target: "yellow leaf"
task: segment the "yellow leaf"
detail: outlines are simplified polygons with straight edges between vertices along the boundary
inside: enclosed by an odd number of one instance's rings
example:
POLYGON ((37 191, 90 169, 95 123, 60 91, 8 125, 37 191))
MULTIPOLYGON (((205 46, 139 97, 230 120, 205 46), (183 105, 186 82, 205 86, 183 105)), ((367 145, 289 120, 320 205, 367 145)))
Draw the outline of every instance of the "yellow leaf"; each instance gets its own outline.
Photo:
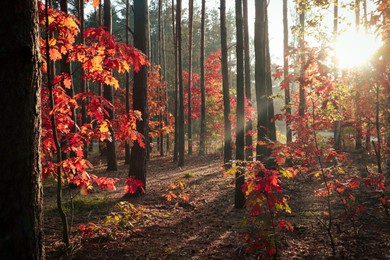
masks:
POLYGON ((52 48, 51 48, 49 52, 50 56, 50 59, 54 61, 61 59, 62 57, 61 53, 56 49, 52 48))
POLYGON ((229 176, 234 175, 237 171, 239 167, 237 166, 231 168, 223 174, 226 176, 229 176))
POLYGON ((282 168, 279 170, 282 175, 287 178, 292 178, 293 176, 293 174, 289 171, 285 169, 282 168))
POLYGON ((100 125, 99 131, 102 133, 105 133, 109 131, 109 128, 108 123, 109 122, 105 121, 100 125))
POLYGON ((70 89, 71 87, 72 82, 70 78, 71 77, 65 77, 64 82, 64 84, 65 88, 70 89))

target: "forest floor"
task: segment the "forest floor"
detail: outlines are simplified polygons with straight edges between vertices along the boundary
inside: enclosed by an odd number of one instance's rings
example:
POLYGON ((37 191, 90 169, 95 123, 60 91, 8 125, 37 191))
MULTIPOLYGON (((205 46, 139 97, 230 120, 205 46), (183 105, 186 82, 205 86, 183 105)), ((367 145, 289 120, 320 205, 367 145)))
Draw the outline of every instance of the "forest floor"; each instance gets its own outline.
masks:
MULTIPOLYGON (((186 159, 185 167, 180 168, 173 162, 171 157, 153 157, 148 164, 147 189, 143 196, 130 199, 123 199, 124 189, 124 180, 128 173, 128 166, 119 160, 119 170, 115 172, 105 172, 104 158, 98 157, 93 158, 95 174, 109 177, 122 178, 117 184, 117 191, 108 191, 97 188, 87 196, 80 195, 74 198, 74 219, 71 232, 71 241, 73 248, 73 259, 252 259, 256 257, 245 253, 245 244, 239 234, 238 224, 247 213, 245 209, 234 209, 234 190, 231 177, 224 177, 221 156, 211 155, 203 157, 192 156, 186 159), (187 201, 167 200, 161 195, 167 193, 171 183, 178 180, 186 183, 185 191, 191 198, 187 201), (94 223, 97 236, 88 238, 82 236, 78 226, 90 222, 94 223), (120 220, 127 216, 133 219, 130 226, 120 220), (129 203, 133 204, 135 209, 123 209, 129 203), (122 201, 122 209, 117 208, 122 201), (106 221, 111 214, 111 222, 106 221), (113 224, 117 220, 119 225, 113 224)), ((320 185, 319 181, 298 176, 283 183, 284 193, 290 197, 289 204, 293 213, 283 216, 294 225, 294 232, 279 234, 278 259, 328 259, 332 254, 326 229, 323 225, 323 213, 326 209, 324 199, 315 196, 314 192, 320 185)), ((373 206, 356 224, 358 231, 358 237, 352 235, 350 222, 336 218, 341 209, 336 206, 334 223, 332 231, 335 241, 338 259, 390 259, 390 218, 385 211, 373 206)), ((46 254, 48 259, 63 259, 61 251, 62 244, 60 220, 55 207, 55 182, 47 179, 44 183, 45 213, 44 217, 46 254)), ((68 189, 64 189, 64 201, 67 200, 68 189)), ((65 207, 69 214, 70 202, 65 202, 65 207)), ((376 202, 368 202, 368 207, 376 202)))

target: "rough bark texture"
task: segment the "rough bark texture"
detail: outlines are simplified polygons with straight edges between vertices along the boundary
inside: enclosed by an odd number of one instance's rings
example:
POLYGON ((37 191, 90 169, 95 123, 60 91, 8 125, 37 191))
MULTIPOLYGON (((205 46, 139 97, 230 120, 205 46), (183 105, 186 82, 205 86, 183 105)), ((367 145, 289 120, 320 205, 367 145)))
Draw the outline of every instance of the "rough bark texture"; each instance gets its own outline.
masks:
MULTIPOLYGON (((147 92, 147 69, 144 65, 139 71, 134 73, 133 100, 133 110, 139 110, 142 114, 142 121, 137 121, 137 131, 144 135, 146 140, 148 137, 148 115, 147 92)), ((148 17, 147 13, 148 5, 148 0, 134 0, 134 46, 145 53, 147 50, 147 29, 148 31, 147 23, 148 17)), ((146 190, 146 177, 147 171, 146 167, 147 161, 147 149, 139 146, 138 142, 135 142, 132 148, 130 165, 129 176, 135 176, 135 178, 142 181, 146 190)), ((144 144, 148 144, 147 139, 144 144)))
POLYGON ((178 85, 179 91, 178 124, 178 134, 179 132, 178 141, 178 156, 179 154, 178 162, 178 166, 184 166, 185 141, 184 124, 184 95, 183 74, 182 76, 183 69, 182 60, 183 62, 182 53, 182 43, 181 20, 181 16, 182 4, 181 0, 177 0, 176 13, 176 31, 177 35, 178 57, 178 79, 179 87, 178 85))
POLYGON ((37 8, 37 1, 22 0, 4 1, 1 21, 0 34, 3 40, 0 52, 0 85, 3 89, 0 99, 2 110, 0 115, 1 123, 0 129, 1 155, 0 166, 1 170, 0 179, 1 190, 0 195, 0 259, 44 259, 42 224, 42 194, 40 148, 41 119, 40 114, 40 91, 41 79, 39 64, 40 60, 38 36, 39 34, 37 8))
MULTIPOLYGON (((115 134, 114 130, 111 126, 110 128, 111 140, 107 140, 106 143, 107 148, 106 152, 107 160, 107 171, 115 171, 118 169, 117 164, 116 153, 115 138, 115 134)), ((111 34, 112 28, 112 13, 111 0, 104 0, 104 25, 111 34)), ((103 85, 103 97, 113 104, 114 104, 113 95, 113 87, 108 85, 103 85)), ((109 114, 109 120, 113 120, 115 117, 115 113, 113 109, 107 109, 109 114)))
POLYGON ((202 0, 201 21, 201 32, 200 63, 200 69, 201 73, 200 78, 201 102, 201 109, 200 132, 200 136, 199 155, 204 155, 206 151, 206 109, 205 102, 206 104, 205 89, 205 71, 204 67, 205 61, 205 0, 202 0))
MULTIPOLYGON (((239 163, 245 160, 244 152, 245 140, 244 132, 245 132, 244 112, 245 102, 244 72, 243 51, 243 28, 242 5, 242 0, 236 0, 235 4, 236 12, 236 45, 237 67, 237 80, 236 84, 237 94, 237 107, 236 113, 237 117, 236 126, 236 159, 239 163)), ((235 192, 235 208, 243 208, 245 205, 245 197, 242 191, 242 186, 245 180, 243 175, 241 171, 236 171, 235 192)))
POLYGON ((228 62, 228 52, 227 41, 226 18, 226 0, 220 0, 220 15, 221 37, 221 45, 222 67, 223 89, 224 116, 224 157, 225 169, 231 168, 229 163, 232 159, 232 143, 231 145, 232 137, 231 122, 229 118, 230 114, 230 100, 229 85, 228 62))
POLYGON ((257 107, 257 136, 256 157, 257 160, 261 160, 268 155, 268 150, 264 143, 266 140, 267 132, 267 106, 266 73, 266 55, 265 48, 266 50, 265 41, 265 22, 266 0, 260 0, 255 2, 256 15, 255 22, 255 84, 257 107))
POLYGON ((187 118, 188 122, 188 154, 192 156, 192 117, 191 119, 192 111, 191 91, 192 71, 192 43, 193 37, 192 33, 193 29, 193 0, 189 0, 189 53, 188 51, 189 58, 188 79, 188 114, 187 118))
MULTIPOLYGON (((126 90, 126 113, 128 114, 130 111, 130 73, 126 72, 125 86, 126 90)), ((125 36, 126 44, 129 44, 129 30, 130 26, 129 21, 129 17, 130 7, 129 0, 126 0, 126 9, 125 13, 126 17, 125 19, 126 21, 125 36)), ((129 164, 130 162, 130 154, 131 156, 130 144, 126 142, 125 147, 125 164, 129 164)))
MULTIPOLYGON (((244 60, 245 66, 245 95, 246 99, 249 103, 248 104, 249 107, 252 107, 251 81, 251 72, 250 74, 251 68, 250 60, 249 41, 248 18, 248 5, 247 0, 243 0, 243 18, 244 40, 244 50, 245 56, 244 60)), ((253 151, 252 147, 253 143, 253 137, 249 134, 253 129, 253 123, 251 119, 248 119, 246 123, 245 130, 245 146, 247 147, 245 151, 245 159, 248 161, 253 159, 253 151)))
POLYGON ((175 121, 174 134, 174 146, 173 157, 173 161, 176 162, 178 161, 178 138, 179 134, 178 133, 179 129, 178 128, 178 54, 177 41, 177 37, 175 21, 175 0, 172 0, 172 25, 174 46, 175 52, 174 50, 175 62, 175 80, 174 85, 175 83, 174 92, 174 105, 175 103, 174 112, 175 121))
POLYGON ((300 55, 299 60, 301 68, 300 75, 301 78, 299 86, 299 106, 298 110, 299 116, 304 116, 304 114, 306 109, 305 94, 305 86, 304 82, 305 74, 305 55, 304 51, 305 45, 305 40, 304 36, 305 30, 305 4, 302 2, 300 2, 299 7, 299 13, 300 11, 299 18, 300 30, 299 41, 300 55))

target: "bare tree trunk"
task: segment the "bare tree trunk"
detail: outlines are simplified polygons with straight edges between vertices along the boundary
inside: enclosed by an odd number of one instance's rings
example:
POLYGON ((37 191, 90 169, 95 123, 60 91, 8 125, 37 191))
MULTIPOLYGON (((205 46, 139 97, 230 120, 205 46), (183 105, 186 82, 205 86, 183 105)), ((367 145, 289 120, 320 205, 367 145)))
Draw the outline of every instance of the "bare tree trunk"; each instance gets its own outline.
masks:
POLYGON ((178 122, 178 49, 177 45, 178 45, 177 35, 175 23, 175 13, 174 0, 172 0, 172 24, 174 40, 175 58, 175 79, 174 98, 174 102, 175 106, 174 111, 175 122, 174 137, 174 144, 173 161, 176 162, 178 161, 178 146, 179 142, 178 139, 179 135, 178 122))
MULTIPOLYGON (((340 119, 337 119, 334 123, 334 148, 337 150, 341 149, 341 123, 340 119)), ((337 40, 338 28, 338 7, 339 3, 338 0, 334 0, 334 19, 333 28, 334 42, 338 41, 337 40)), ((336 57, 334 61, 335 65, 334 67, 336 78, 338 73, 337 64, 337 60, 336 57)), ((339 116, 341 114, 340 109, 341 111, 341 107, 338 107, 338 112, 339 116)), ((339 97, 339 94, 336 95, 339 97)))
MULTIPOLYGON (((148 111, 147 88, 147 69, 144 65, 139 71, 134 73, 133 100, 133 110, 139 110, 142 114, 142 121, 137 121, 136 125, 137 131, 143 135, 145 140, 145 144, 148 145, 148 111)), ((134 0, 134 47, 145 53, 148 47, 148 0, 134 0)), ((136 179, 142 181, 145 189, 146 189, 146 179, 147 171, 146 167, 147 163, 147 149, 140 147, 139 143, 135 142, 131 151, 131 158, 129 172, 129 176, 135 176, 136 179)))
MULTIPOLYGON (((111 140, 107 140, 106 143, 107 151, 106 149, 107 163, 107 171, 117 171, 116 149, 115 142, 115 134, 114 130, 111 126, 109 129, 111 136, 111 140)), ((104 24, 107 30, 111 33, 112 31, 112 13, 111 0, 104 0, 104 24)), ((111 86, 104 84, 103 87, 103 97, 113 104, 114 104, 113 93, 113 89, 111 86)), ((107 108, 110 117, 106 118, 111 121, 115 119, 115 114, 114 109, 107 108)))
MULTIPOLYGON (((246 99, 249 103, 248 105, 251 109, 252 105, 251 82, 251 72, 250 74, 251 69, 250 58, 249 45, 250 45, 249 41, 248 18, 248 5, 247 0, 243 0, 243 21, 244 37, 245 67, 245 95, 246 99)), ((245 144, 247 148, 245 152, 245 159, 248 161, 253 160, 253 148, 252 150, 253 143, 253 139, 250 133, 253 129, 253 124, 251 118, 246 122, 245 133, 245 144)))
POLYGON ((200 78, 201 102, 201 109, 200 132, 200 136, 199 155, 204 155, 206 152, 206 107, 205 102, 206 104, 205 81, 205 72, 204 68, 205 62, 205 7, 205 0, 202 0, 201 21, 201 32, 200 61, 200 69, 201 73, 200 78))
MULTIPOLYGON (((358 82, 356 86, 355 104, 356 108, 356 132, 357 130, 356 138, 355 149, 358 150, 362 149, 362 140, 363 134, 362 135, 361 109, 359 102, 360 104, 361 95, 360 97, 361 87, 361 83, 358 82)), ((359 31, 360 27, 360 0, 355 0, 355 25, 356 31, 359 31)))
POLYGON ((228 52, 227 41, 226 18, 226 0, 220 0, 220 15, 221 37, 221 51, 222 61, 221 59, 222 64, 223 90, 224 115, 224 159, 225 169, 229 169, 231 167, 230 162, 232 159, 232 137, 231 122, 229 118, 230 116, 230 99, 229 86, 228 63, 228 52))
POLYGON ((184 122, 184 91, 183 80, 182 49, 182 43, 181 20, 182 4, 181 0, 177 0, 176 13, 176 27, 178 51, 178 66, 179 92, 178 125, 179 134, 178 139, 178 152, 179 156, 178 165, 179 167, 184 166, 185 141, 184 122))
POLYGON ((192 111, 191 101, 192 95, 191 97, 192 67, 192 54, 193 26, 193 0, 189 0, 189 52, 189 58, 188 79, 188 114, 187 118, 188 122, 188 154, 192 156, 192 144, 193 146, 192 139, 192 117, 191 119, 192 111))
POLYGON ((299 12, 300 10, 299 19, 300 27, 299 42, 300 54, 299 61, 301 65, 300 77, 301 79, 299 85, 299 106, 298 110, 299 116, 303 117, 306 109, 305 90, 305 73, 306 75, 305 68, 305 39, 304 35, 305 31, 305 19, 306 5, 304 2, 300 2, 299 5, 299 12))
MULTIPOLYGON (((284 48, 284 79, 286 80, 289 74, 289 49, 288 51, 289 42, 288 44, 289 38, 288 17, 288 5, 287 0, 283 0, 283 22, 284 40, 283 44, 284 48)), ((290 85, 291 84, 287 83, 288 85, 286 86, 284 91, 285 95, 285 99, 286 113, 287 115, 291 115, 291 108, 290 103, 291 99, 290 94, 290 85)), ((292 140, 292 132, 288 122, 286 122, 286 137, 287 143, 291 142, 292 140)))
MULTIPOLYGON (((125 82, 126 92, 126 114, 128 115, 130 111, 130 76, 129 72, 126 72, 126 78, 125 82)), ((125 13, 126 17, 125 34, 125 38, 126 44, 129 44, 129 25, 130 27, 129 21, 129 17, 130 9, 129 0, 126 0, 126 11, 125 13)), ((126 165, 130 164, 131 157, 130 159, 131 152, 130 145, 127 141, 126 141, 125 148, 125 163, 126 165)))
MULTIPOLYGON (((237 67, 237 80, 236 84, 237 94, 237 104, 236 113, 237 117, 236 130, 236 159, 238 163, 242 163, 245 159, 244 151, 245 141, 245 135, 244 137, 245 129, 244 115, 245 99, 244 74, 243 49, 243 28, 242 5, 242 0, 235 0, 236 20, 236 45, 237 67)), ((237 171, 235 181, 235 208, 243 208, 245 205, 245 196, 242 190, 242 186, 245 181, 242 171, 237 171)))
POLYGON ((257 138, 256 155, 256 159, 259 160, 265 159, 269 152, 265 144, 267 135, 266 133, 268 124, 267 119, 267 102, 266 75, 266 55, 265 48, 266 50, 265 41, 265 21, 266 1, 262 0, 260 1, 255 1, 256 18, 255 21, 255 87, 256 91, 257 111, 257 138))
POLYGON ((0 98, 2 109, 0 115, 1 120, 0 133, 1 144, 0 149, 2 156, 0 163, 1 170, 0 179, 0 224, 0 259, 32 259, 37 260, 45 258, 43 246, 42 196, 40 139, 41 133, 41 99, 40 95, 41 87, 39 28, 37 1, 21 0, 5 1, 2 5, 2 9, 0 33, 3 37, 0 58, 0 79, 1 85, 4 90, 0 98))

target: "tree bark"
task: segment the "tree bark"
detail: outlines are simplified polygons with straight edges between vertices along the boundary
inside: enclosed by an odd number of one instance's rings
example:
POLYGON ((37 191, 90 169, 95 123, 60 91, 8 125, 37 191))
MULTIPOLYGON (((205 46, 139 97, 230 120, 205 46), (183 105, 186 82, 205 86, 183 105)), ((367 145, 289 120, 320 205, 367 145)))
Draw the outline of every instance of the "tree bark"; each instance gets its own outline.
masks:
MULTIPOLYGON (((115 138, 115 134, 114 130, 111 126, 109 129, 111 136, 111 140, 106 140, 106 144, 107 150, 106 148, 107 164, 107 171, 117 171, 118 167, 117 166, 116 151, 115 138)), ((104 25, 109 32, 112 33, 112 11, 111 0, 104 0, 104 25)), ((113 93, 113 87, 105 84, 103 86, 103 97, 113 104, 114 104, 113 93)), ((110 117, 106 118, 111 121, 115 119, 115 114, 114 109, 107 108, 110 117)))
MULTIPOLYGON (((137 131, 143 135, 145 140, 145 144, 148 145, 148 114, 147 91, 147 69, 144 65, 138 72, 134 72, 133 101, 133 110, 139 110, 142 114, 142 121, 137 121, 136 125, 137 131)), ((148 0, 134 0, 134 47, 145 53, 148 47, 147 39, 148 21, 148 0)), ((140 146, 138 142, 135 142, 131 151, 131 159, 130 163, 129 176, 135 176, 136 179, 142 181, 144 185, 144 189, 146 189, 146 179, 147 171, 146 167, 147 163, 147 149, 140 146)))
POLYGON ((174 4, 175 2, 176 1, 172 0, 172 26, 173 34, 174 46, 175 52, 174 50, 175 62, 175 74, 174 101, 174 116, 175 120, 174 135, 174 146, 173 157, 173 161, 176 162, 178 161, 178 149, 179 143, 178 139, 179 135, 178 122, 178 49, 177 44, 178 44, 176 28, 175 21, 175 8, 174 4))
POLYGON ((261 160, 268 156, 268 150, 265 144, 267 135, 267 128, 268 124, 267 117, 267 99, 266 76, 266 62, 265 29, 266 31, 265 24, 266 0, 259 0, 255 2, 255 11, 256 15, 255 22, 255 87, 256 91, 257 111, 257 134, 256 157, 257 160, 261 160))
POLYGON ((1 21, 0 34, 4 36, 0 53, 0 85, 3 89, 0 101, 2 105, 0 133, 1 145, 0 151, 2 155, 0 162, 1 171, 0 178, 0 210, 0 259, 44 259, 42 223, 42 195, 40 145, 41 121, 41 102, 40 96, 41 86, 40 57, 38 12, 37 1, 22 0, 4 1, 1 21))
MULTIPOLYGON (((243 0, 243 18, 244 40, 244 49, 245 57, 244 61, 245 65, 245 96, 248 103, 248 107, 251 108, 252 106, 251 82, 251 66, 250 61, 249 40, 248 17, 248 5, 247 0, 243 0)), ((245 159, 248 161, 253 160, 253 148, 252 150, 253 143, 253 139, 251 133, 253 129, 253 123, 251 119, 246 122, 245 133, 245 143, 246 147, 245 154, 245 159)))
POLYGON ((177 35, 178 57, 178 75, 179 91, 178 124, 178 134, 179 132, 178 141, 178 153, 179 157, 178 164, 179 167, 184 166, 185 141, 184 124, 184 94, 183 77, 182 72, 183 74, 183 69, 182 60, 183 62, 182 53, 182 35, 181 22, 182 2, 181 0, 177 0, 176 13, 176 31, 177 35))
MULTIPOLYGON (((236 45, 237 67, 237 80, 236 84, 237 94, 237 101, 236 114, 237 118, 236 125, 236 157, 237 163, 242 164, 245 159, 244 151, 245 141, 245 125, 244 118, 245 98, 244 75, 243 50, 243 28, 242 5, 242 0, 236 0, 235 4, 236 12, 236 45)), ((245 181, 242 170, 238 170, 236 173, 235 186, 235 208, 243 208, 245 205, 245 197, 242 191, 242 186, 245 181)))
POLYGON ((205 79, 205 71, 204 67, 205 63, 205 7, 205 0, 202 0, 201 19, 201 43, 200 50, 200 73, 201 71, 200 80, 201 102, 201 108, 200 131, 200 136, 199 155, 204 155, 206 150, 206 102, 205 79))
POLYGON ((193 0, 189 0, 189 53, 188 51, 189 58, 188 79, 188 114, 187 118, 188 124, 188 154, 192 156, 192 145, 193 147, 192 138, 192 117, 191 119, 192 111, 191 101, 192 95, 191 97, 192 67, 192 55, 193 27, 193 0))
MULTIPOLYGON (((130 73, 126 72, 125 86, 126 90, 126 114, 128 115, 130 111, 130 73)), ((129 25, 130 27, 129 19, 130 7, 129 0, 126 0, 126 6, 125 17, 126 15, 125 38, 126 44, 129 44, 129 25)), ((130 164, 130 160, 131 150, 130 144, 126 142, 125 147, 125 163, 126 165, 130 164)))
POLYGON ((228 52, 227 41, 226 18, 226 0, 220 0, 220 15, 221 37, 221 54, 222 58, 221 60, 222 64, 223 92, 224 114, 224 159, 225 169, 230 169, 230 162, 232 159, 232 134, 230 116, 230 99, 229 86, 228 63, 228 52))

